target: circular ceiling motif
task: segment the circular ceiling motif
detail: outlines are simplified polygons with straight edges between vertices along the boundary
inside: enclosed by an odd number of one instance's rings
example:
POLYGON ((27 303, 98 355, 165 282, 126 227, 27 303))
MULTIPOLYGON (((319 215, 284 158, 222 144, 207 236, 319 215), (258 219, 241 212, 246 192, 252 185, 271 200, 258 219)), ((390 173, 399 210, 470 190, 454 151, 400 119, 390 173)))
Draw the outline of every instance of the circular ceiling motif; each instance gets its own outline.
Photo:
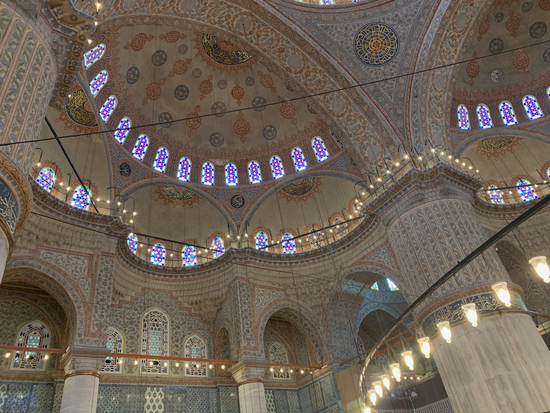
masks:
POLYGON ((78 124, 89 127, 94 127, 98 126, 96 117, 85 93, 81 88, 71 94, 66 106, 66 111, 69 118, 78 124))
POLYGON ((499 38, 495 38, 490 42, 489 49, 490 53, 495 54, 501 53, 503 51, 504 47, 504 42, 499 38))
POLYGON ((188 50, 188 46, 185 44, 181 44, 178 48, 178 53, 181 54, 186 54, 188 50))
POLYGON ((255 83, 255 79, 252 77, 247 77, 245 80, 245 84, 248 86, 253 86, 255 83))
POLYGON ((503 81, 505 77, 505 74, 503 70, 499 69, 494 69, 491 73, 490 75, 491 81, 497 84, 503 81))
POLYGON ((212 114, 215 114, 216 116, 217 117, 223 117, 227 109, 225 104, 222 102, 217 102, 212 105, 211 110, 212 114))
POLYGON ((226 88, 227 87, 227 83, 226 80, 222 80, 218 81, 218 88, 222 90, 226 88))
POLYGON ((255 97, 252 102, 252 107, 253 107, 255 111, 261 112, 262 111, 266 108, 265 106, 267 102, 266 101, 263 97, 255 97))
POLYGON ((277 135, 277 128, 276 130, 275 126, 269 125, 267 126, 265 126, 262 132, 263 137, 267 140, 273 140, 277 135))
POLYGON ((184 100, 188 98, 189 94, 189 89, 184 85, 180 85, 176 87, 174 91, 174 95, 177 100, 184 100))
POLYGON ((217 147, 221 147, 224 143, 224 137, 221 133, 215 132, 217 133, 213 133, 210 137, 210 142, 212 146, 217 147))
POLYGON ((153 65, 157 66, 161 66, 165 63, 167 59, 167 55, 165 51, 161 50, 158 50, 153 53, 152 57, 152 61, 153 65))
POLYGON ((126 79, 127 83, 131 84, 135 84, 139 79, 139 74, 140 76, 139 69, 136 67, 133 67, 129 68, 126 75, 126 79))
POLYGON ((524 2, 521 7, 522 12, 526 13, 530 11, 532 9, 533 5, 533 3, 529 1, 524 2))
POLYGON ((355 52, 358 58, 363 62, 369 65, 378 66, 386 64, 393 60, 397 54, 399 49, 399 38, 397 32, 391 27, 382 23, 373 23, 365 26, 356 33, 354 41, 355 52))
POLYGON ((312 107, 308 104, 307 103, 307 108, 310 113, 316 115, 314 114, 318 114, 317 113, 313 107, 312 107))
POLYGON ((537 39, 543 37, 547 32, 547 25, 543 22, 535 22, 530 28, 529 32, 531 37, 537 39))
POLYGON ((500 23, 504 18, 504 14, 503 12, 499 12, 495 14, 494 19, 496 23, 500 23))
POLYGON ((130 165, 126 162, 124 162, 120 164, 119 169, 119 173, 122 177, 126 178, 130 177, 132 173, 132 169, 130 165))
POLYGON ((193 77, 198 79, 199 78, 202 76, 202 70, 199 68, 197 68, 192 71, 192 75, 193 77))
POLYGON ((228 41, 219 39, 214 36, 203 34, 202 37, 202 46, 207 55, 216 62, 223 65, 238 65, 246 62, 253 57, 246 52, 238 49, 236 45, 228 41))
POLYGON ((233 196, 232 196, 230 200, 230 204, 233 208, 238 209, 243 208, 246 203, 245 199, 243 195, 238 194, 233 196))
POLYGON ((550 63, 550 48, 549 48, 545 50, 543 54, 543 59, 545 62, 550 63))
POLYGON ((172 121, 173 119, 171 114, 167 112, 164 112, 159 115, 158 121, 162 123, 161 124, 160 126, 164 128, 168 128, 172 126, 172 121))

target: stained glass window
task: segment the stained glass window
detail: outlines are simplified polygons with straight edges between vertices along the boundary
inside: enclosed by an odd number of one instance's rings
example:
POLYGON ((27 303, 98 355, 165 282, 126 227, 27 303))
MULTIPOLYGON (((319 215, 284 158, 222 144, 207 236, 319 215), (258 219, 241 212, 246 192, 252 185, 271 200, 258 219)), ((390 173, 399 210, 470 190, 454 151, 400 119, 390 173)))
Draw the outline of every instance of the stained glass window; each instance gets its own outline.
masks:
POLYGON ((129 118, 125 117, 120 122, 117 128, 117 130, 114 134, 115 139, 121 144, 123 144, 130 131, 130 129, 124 129, 126 128, 130 128, 131 126, 131 121, 129 118))
POLYGON ((505 101, 504 101, 500 104, 499 108, 503 122, 506 126, 509 126, 517 124, 517 121, 516 116, 514 110, 512 106, 509 102, 505 101))
POLYGON ((50 168, 43 168, 40 172, 38 177, 37 178, 36 182, 44 189, 48 192, 51 192, 55 182, 55 172, 50 168))
MULTIPOLYGON (((19 347, 31 347, 39 349, 48 348, 50 338, 48 329, 40 321, 36 321, 22 327, 17 337, 16 346, 19 347)), ((40 352, 28 351, 21 352, 16 352, 13 361, 13 368, 17 369, 44 370, 48 361, 44 359, 45 354, 40 352)))
POLYGON ((108 331, 106 346, 111 352, 111 353, 115 353, 115 355, 109 356, 104 360, 102 367, 102 372, 122 372, 121 365, 122 360, 117 357, 116 353, 123 353, 123 340, 122 336, 118 331, 109 326, 108 331))
POLYGON ((277 156, 273 156, 270 161, 270 163, 272 174, 274 179, 278 179, 284 177, 285 175, 283 164, 281 159, 277 156))
POLYGON ((183 248, 182 252, 182 256, 183 266, 192 266, 197 265, 197 255, 196 248, 193 246, 188 245, 183 248))
POLYGON ((262 182, 261 169, 259 163, 255 161, 251 161, 248 166, 249 176, 249 180, 251 184, 261 183, 262 182))
POLYGON ((375 282, 371 287, 371 289, 378 291, 379 291, 379 287, 377 282, 375 282))
POLYGON ((237 168, 234 164, 230 163, 225 166, 225 173, 226 185, 230 186, 234 186, 238 185, 238 173, 237 168))
POLYGON ((523 98, 523 104, 526 112, 530 120, 533 120, 539 118, 543 116, 543 113, 539 105, 537 100, 534 96, 528 95, 523 98))
MULTIPOLYGON (((289 364, 288 354, 285 348, 279 343, 275 342, 270 349, 270 362, 278 364, 289 364)), ((289 379, 290 377, 289 369, 284 367, 281 373, 281 367, 274 366, 273 371, 273 379, 289 379)))
POLYGON ((485 105, 484 104, 480 104, 477 108, 477 113, 480 127, 483 129, 492 128, 493 126, 492 118, 491 117, 489 108, 485 105))
POLYGON ((547 90, 547 94, 550 100, 550 86, 547 90))
POLYGON ((163 266, 165 265, 166 251, 165 247, 162 244, 158 243, 152 248, 150 262, 155 265, 163 266))
POLYGON ((391 292, 392 291, 399 291, 398 287, 389 279, 387 279, 387 284, 391 292))
POLYGON ((290 233, 285 233, 282 238, 282 241, 283 253, 288 254, 293 254, 297 252, 294 238, 290 233))
MULTIPOLYGON (((169 321, 165 315, 159 310, 151 310, 146 313, 143 319, 142 327, 142 355, 164 356, 168 356, 169 344, 169 321)), ((149 359, 142 359, 142 372, 151 373, 168 373, 167 363, 161 361, 149 359)))
POLYGON ((89 189, 82 186, 80 186, 75 189, 72 199, 71 205, 84 210, 88 210, 90 203, 89 189))
POLYGON ((135 254, 137 253, 138 239, 138 238, 134 233, 130 233, 128 236, 127 241, 128 246, 131 251, 135 254))
POLYGON ((147 150, 149 143, 148 137, 145 135, 140 135, 137 140, 132 153, 134 157, 135 157, 141 161, 142 161, 147 150))
POLYGON ((102 58, 105 52, 106 48, 105 44, 99 44, 99 45, 95 47, 89 51, 84 54, 84 60, 85 68, 87 69, 91 66, 96 62, 102 58))
POLYGON ((550 179, 550 167, 547 171, 547 175, 550 179))
POLYGON ((111 115, 114 111, 117 105, 117 98, 114 96, 110 96, 105 102, 99 112, 100 116, 106 124, 108 120, 111 115))
POLYGON ((163 147, 157 151, 157 153, 153 166, 154 169, 160 172, 164 173, 166 168, 167 162, 169 158, 169 154, 167 149, 163 147))
POLYGON ((312 146, 314 150, 316 156, 319 162, 321 162, 329 158, 329 155, 325 145, 323 141, 320 137, 314 137, 312 141, 312 146))
POLYGON ((99 72, 90 83, 89 86, 93 97, 97 96, 97 95, 107 82, 108 78, 108 72, 104 70, 100 72, 99 72))
POLYGON ((215 170, 213 164, 209 162, 207 162, 203 164, 202 171, 202 184, 207 185, 213 185, 214 183, 214 176, 215 170))
POLYGON ((517 182, 517 188, 521 198, 523 202, 526 202, 538 198, 535 190, 529 181, 522 179, 517 182))
POLYGON ((323 236, 322 232, 314 232, 318 230, 316 228, 312 228, 310 232, 312 233, 308 236, 308 238, 309 242, 312 249, 316 249, 321 247, 322 246, 322 242, 323 236))
POLYGON ((216 237, 212 242, 212 246, 211 244, 212 249, 213 257, 216 258, 220 257, 225 252, 224 243, 222 239, 218 237, 216 237))
POLYGON ((268 241, 268 237, 266 233, 262 231, 258 232, 255 238, 256 240, 256 249, 260 250, 264 250, 267 251, 268 241))
POLYGON ((340 238, 348 233, 348 228, 347 223, 345 223, 343 218, 338 217, 333 220, 333 225, 335 224, 336 233, 340 238))
MULTIPOLYGON (((498 204, 504 204, 503 198, 501 193, 500 190, 496 189, 489 191, 489 195, 490 197, 491 203, 498 204)), ((497 188, 493 185, 490 185, 489 189, 490 188, 497 188)))
MULTIPOLYGON (((200 337, 196 336, 192 336, 186 341, 185 346, 185 357, 199 359, 207 357, 206 346, 204 342, 200 337)), ((207 372, 206 363, 196 362, 186 362, 186 375, 195 376, 206 376, 207 372)))
POLYGON ((307 163, 304 156, 303 151, 299 148, 297 147, 292 150, 292 158, 297 172, 299 172, 306 169, 307 167, 307 163))
POLYGON ((458 127, 461 129, 465 130, 469 130, 470 128, 470 124, 468 111, 466 107, 462 104, 460 104, 457 109, 458 123, 458 127))
POLYGON ((189 182, 191 169, 191 162, 188 158, 184 157, 185 158, 180 159, 179 163, 178 172, 178 179, 188 182, 189 182))

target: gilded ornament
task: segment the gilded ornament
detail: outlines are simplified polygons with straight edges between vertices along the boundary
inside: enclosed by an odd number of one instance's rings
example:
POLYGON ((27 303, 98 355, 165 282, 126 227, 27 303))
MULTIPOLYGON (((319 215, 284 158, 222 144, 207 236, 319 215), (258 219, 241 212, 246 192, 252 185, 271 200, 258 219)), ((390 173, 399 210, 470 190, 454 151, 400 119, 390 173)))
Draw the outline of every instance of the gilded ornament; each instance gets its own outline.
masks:
POLYGON ((68 101, 66 107, 66 111, 71 120, 81 125, 89 127, 93 127, 97 126, 97 122, 95 114, 91 110, 88 99, 82 88, 72 93, 71 97, 68 101))
POLYGON ((373 23, 365 26, 356 33, 354 41, 354 47, 357 57, 365 64, 373 66, 380 66, 388 63, 397 56, 399 48, 399 38, 397 33, 391 26, 381 23, 373 23))
POLYGON ((216 62, 223 65, 238 65, 246 62, 253 57, 243 50, 238 49, 236 45, 228 41, 219 39, 214 36, 203 34, 202 37, 202 46, 207 55, 216 62))

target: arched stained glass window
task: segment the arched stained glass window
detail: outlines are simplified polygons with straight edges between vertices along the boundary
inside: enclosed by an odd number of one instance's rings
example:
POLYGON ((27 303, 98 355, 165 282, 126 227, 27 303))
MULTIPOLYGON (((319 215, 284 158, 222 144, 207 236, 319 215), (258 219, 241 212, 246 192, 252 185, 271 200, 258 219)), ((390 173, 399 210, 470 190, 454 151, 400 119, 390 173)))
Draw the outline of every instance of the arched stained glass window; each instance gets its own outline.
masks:
POLYGON ((214 183, 215 173, 215 169, 213 164, 209 162, 207 162, 203 164, 202 171, 202 184, 205 185, 213 185, 214 183))
POLYGON ((121 144, 123 144, 130 131, 130 129, 124 129, 126 128, 130 128, 131 126, 131 121, 129 118, 125 117, 120 122, 117 128, 117 130, 114 134, 115 139, 121 144))
POLYGON ((224 243, 222 239, 218 237, 216 237, 212 242, 211 249, 212 247, 213 257, 216 258, 220 257, 225 252, 224 243))
POLYGON ((87 69, 93 65, 95 63, 102 58, 106 50, 106 48, 105 44, 99 44, 99 45, 95 47, 89 51, 84 54, 84 60, 85 68, 87 69))
POLYGON ((189 182, 191 169, 192 165, 190 159, 185 157, 180 159, 179 163, 178 172, 178 179, 188 182, 189 182))
POLYGON ((503 122, 506 126, 509 126, 517 124, 517 119, 514 110, 512 106, 509 102, 505 101, 504 101, 500 104, 499 108, 503 122))
MULTIPOLYGON (((503 198, 501 193, 500 190, 496 189, 494 189, 488 192, 490 197, 491 203, 498 204, 504 204, 503 198)), ((489 188, 496 188, 494 185, 490 185, 489 188)))
POLYGON ((225 173, 226 185, 230 186, 234 186, 238 185, 238 172, 237 167, 232 163, 230 163, 225 166, 225 173))
MULTIPOLYGON (((279 343, 275 341, 270 348, 270 362, 278 364, 289 364, 289 360, 287 352, 285 348, 279 343)), ((290 377, 289 369, 284 367, 282 372, 280 371, 281 367, 275 367, 272 374, 274 379, 289 379, 290 377)))
POLYGON ((537 100, 534 96, 530 95, 528 95, 523 98, 523 104, 526 112, 530 120, 534 120, 543 116, 543 113, 539 105, 537 100))
MULTIPOLYGON (((207 358, 206 346, 204 342, 200 337, 196 336, 192 336, 186 341, 185 346, 185 357, 189 358, 200 359, 207 358)), ((199 361, 197 362, 190 362, 186 363, 186 375, 193 376, 206 376, 207 374, 206 363, 202 363, 199 361)))
POLYGON ((493 124, 489 108, 484 104, 480 104, 477 108, 477 112, 479 124, 482 129, 486 129, 494 127, 493 126, 493 124))
MULTIPOLYGON (((30 347, 40 349, 48 348, 50 339, 49 331, 47 327, 43 325, 40 321, 35 321, 24 326, 20 329, 17 337, 16 344, 17 347, 30 347)), ((48 361, 44 359, 45 353, 30 351, 23 351, 19 352, 16 352, 13 361, 13 369, 45 370, 47 362, 48 361)))
POLYGON ((535 190, 529 181, 522 179, 517 182, 517 189, 523 202, 526 202, 538 198, 535 190))
POLYGON ((105 372, 118 373, 122 371, 121 364, 122 360, 115 355, 118 353, 123 353, 123 340, 122 336, 118 331, 109 326, 108 331, 106 347, 114 354, 105 358, 102 367, 102 371, 105 372))
POLYGON ((36 180, 37 183, 44 189, 48 192, 50 192, 53 188, 55 181, 55 172, 50 168, 43 168, 40 172, 36 180))
POLYGON ((461 129, 465 130, 469 130, 470 128, 470 124, 468 111, 466 107, 462 104, 460 104, 457 109, 458 123, 458 127, 461 129))
POLYGON ((261 169, 259 163, 255 161, 251 161, 248 166, 249 176, 249 180, 251 184, 261 183, 262 182, 261 169))
MULTIPOLYGON (((150 310, 144 315, 142 326, 142 355, 168 356, 169 344, 169 320, 160 310, 150 310)), ((142 359, 142 372, 147 373, 168 373, 168 368, 164 361, 153 360, 149 359, 142 359)))
POLYGON ((117 99, 114 95, 107 98, 107 99, 100 110, 99 113, 104 122, 107 123, 107 122, 109 118, 116 108, 117 104, 117 99))
POLYGON ((142 161, 144 157, 148 147, 149 143, 148 137, 145 135, 140 135, 137 140, 133 150, 132 155, 141 161, 142 161))
POLYGON ((267 251, 268 241, 268 237, 266 233, 262 231, 261 231, 256 234, 255 240, 256 238, 256 249, 261 250, 267 251))
POLYGON ((165 265, 166 251, 165 247, 162 244, 158 243, 152 248, 150 262, 155 265, 163 266, 165 265))
POLYGON ((394 282, 389 279, 387 279, 387 284, 390 291, 399 291, 399 289, 394 282))
POLYGON ((108 77, 108 72, 104 70, 100 72, 93 78, 89 85, 92 96, 95 97, 105 85, 107 83, 108 77))
POLYGON ((183 266, 193 266, 197 265, 197 254, 196 249, 194 246, 188 245, 183 248, 182 252, 182 256, 183 266))
POLYGON ((299 172, 306 169, 307 167, 307 163, 304 156, 303 151, 299 148, 297 147, 292 150, 292 158, 297 172, 299 172))
POLYGON ((371 287, 371 289, 378 291, 379 291, 379 287, 377 282, 375 282, 371 287))
POLYGON ((547 171, 547 175, 550 179, 550 167, 547 171))
POLYGON ((290 233, 285 233, 282 238, 282 243, 283 253, 286 254, 293 254, 297 252, 294 238, 290 233))
POLYGON ((127 243, 130 250, 135 254, 137 253, 138 242, 138 238, 134 233, 130 233, 127 238, 127 243))
POLYGON ((316 156, 319 162, 321 162, 329 158, 329 155, 325 145, 323 141, 320 137, 314 137, 312 140, 312 146, 314 150, 316 156))
POLYGON ((71 205, 84 210, 88 210, 90 203, 89 189, 82 186, 78 186, 75 190, 73 194, 71 205))
POLYGON ((161 147, 157 152, 157 153, 153 166, 154 169, 160 172, 164 173, 166 168, 167 162, 169 158, 169 153, 167 149, 163 147, 161 147))
POLYGON ((273 156, 270 161, 270 163, 272 174, 274 179, 278 179, 284 177, 285 175, 283 164, 281 159, 277 156, 273 156))
POLYGON ((550 87, 549 87, 546 92, 547 92, 547 94, 550 100, 550 87))

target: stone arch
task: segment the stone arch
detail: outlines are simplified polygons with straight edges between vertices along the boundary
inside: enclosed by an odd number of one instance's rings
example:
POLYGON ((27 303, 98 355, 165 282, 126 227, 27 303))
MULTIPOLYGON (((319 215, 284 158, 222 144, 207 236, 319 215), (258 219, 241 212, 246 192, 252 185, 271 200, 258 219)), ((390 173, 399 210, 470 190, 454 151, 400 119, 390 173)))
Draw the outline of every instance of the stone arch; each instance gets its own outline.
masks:
POLYGON ((282 299, 275 301, 262 312, 256 325, 256 334, 259 351, 263 352, 264 346, 264 338, 265 328, 268 321, 275 313, 285 319, 292 324, 302 332, 306 338, 310 347, 316 357, 315 362, 320 365, 325 365, 328 361, 328 355, 323 341, 322 336, 318 330, 314 321, 314 317, 303 307, 288 299, 282 299))

